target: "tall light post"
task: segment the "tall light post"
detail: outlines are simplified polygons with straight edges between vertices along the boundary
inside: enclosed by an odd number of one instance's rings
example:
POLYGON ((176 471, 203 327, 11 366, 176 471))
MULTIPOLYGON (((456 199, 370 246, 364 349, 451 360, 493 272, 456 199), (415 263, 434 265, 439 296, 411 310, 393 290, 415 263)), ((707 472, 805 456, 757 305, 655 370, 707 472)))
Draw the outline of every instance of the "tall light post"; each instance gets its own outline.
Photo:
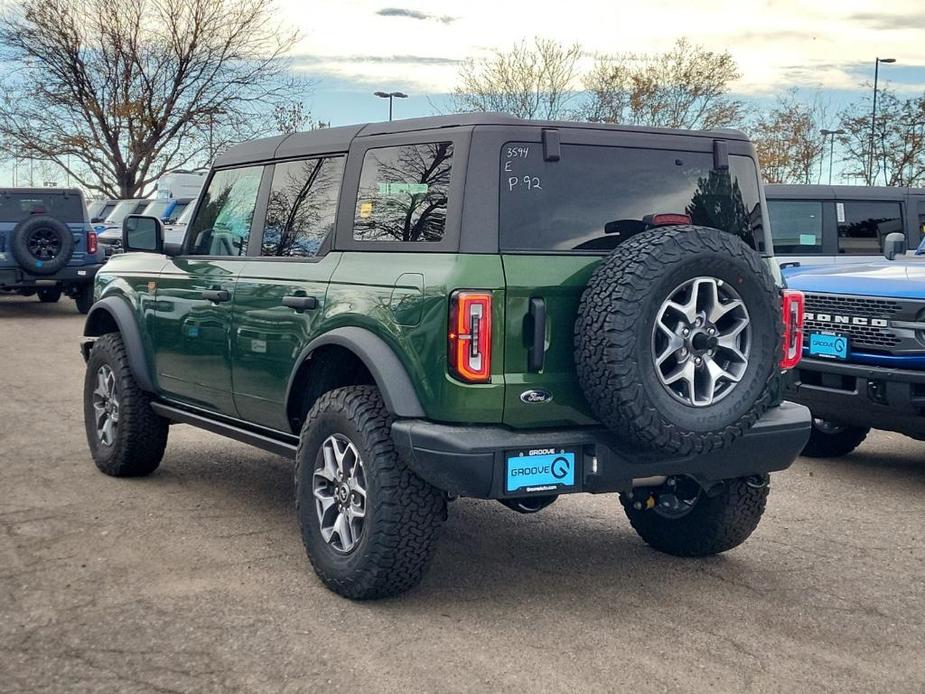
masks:
POLYGON ((881 63, 886 64, 891 64, 896 62, 896 58, 884 58, 876 57, 875 62, 875 74, 873 92, 873 99, 869 151, 868 178, 871 186, 874 182, 873 179, 874 157, 875 126, 877 109, 877 98, 878 86, 879 66, 881 63))
POLYGON ((829 175, 828 180, 830 186, 832 183, 834 152, 834 141, 836 136, 845 134, 845 130, 841 129, 835 130, 822 129, 821 133, 824 139, 824 144, 826 136, 831 138, 830 147, 829 175))
POLYGON ((393 98, 407 98, 408 95, 399 91, 388 92, 376 91, 374 95, 381 98, 387 98, 389 101, 389 121, 392 121, 393 117, 393 98))

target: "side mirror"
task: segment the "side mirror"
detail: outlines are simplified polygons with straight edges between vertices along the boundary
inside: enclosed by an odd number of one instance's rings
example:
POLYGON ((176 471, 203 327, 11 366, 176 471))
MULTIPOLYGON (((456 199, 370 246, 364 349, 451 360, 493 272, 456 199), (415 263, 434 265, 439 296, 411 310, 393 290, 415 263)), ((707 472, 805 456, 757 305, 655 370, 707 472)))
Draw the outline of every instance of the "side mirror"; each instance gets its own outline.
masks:
POLYGON ((906 253, 906 247, 905 234, 898 232, 892 232, 885 237, 883 244, 883 252, 885 257, 891 261, 898 255, 902 255, 906 253))
POLYGON ((163 225, 159 218, 139 215, 128 215, 123 222, 122 233, 122 244, 125 252, 140 252, 163 253, 163 225))

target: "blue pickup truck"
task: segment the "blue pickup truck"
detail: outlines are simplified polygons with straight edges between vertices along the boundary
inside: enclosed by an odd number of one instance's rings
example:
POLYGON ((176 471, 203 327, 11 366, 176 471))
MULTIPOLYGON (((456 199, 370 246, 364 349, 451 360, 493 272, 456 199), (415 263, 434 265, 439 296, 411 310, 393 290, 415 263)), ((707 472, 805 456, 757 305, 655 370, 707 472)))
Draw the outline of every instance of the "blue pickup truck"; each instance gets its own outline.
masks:
POLYGON ((905 239, 898 233, 886 237, 886 260, 860 264, 809 268, 785 268, 788 286, 805 294, 804 351, 802 362, 790 375, 786 397, 809 407, 813 415, 813 431, 803 454, 812 457, 844 456, 858 446, 872 428, 899 432, 917 439, 925 439, 925 254, 925 241, 915 255, 905 255, 905 239))

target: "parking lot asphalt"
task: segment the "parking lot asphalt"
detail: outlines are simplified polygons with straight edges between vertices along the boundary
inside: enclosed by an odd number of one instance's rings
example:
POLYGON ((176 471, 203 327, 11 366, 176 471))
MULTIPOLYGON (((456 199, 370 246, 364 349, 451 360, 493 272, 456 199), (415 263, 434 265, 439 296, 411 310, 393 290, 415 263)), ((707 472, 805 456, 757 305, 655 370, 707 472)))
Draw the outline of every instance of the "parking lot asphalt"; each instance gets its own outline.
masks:
POLYGON ((424 691, 819 692, 925 692, 925 443, 877 431, 853 455, 831 461, 798 460, 791 470, 774 476, 767 514, 748 543, 720 557, 692 561, 667 557, 647 548, 630 529, 614 495, 565 497, 539 515, 520 516, 492 501, 454 501, 432 568, 420 588, 402 597, 375 603, 351 603, 322 588, 305 558, 294 513, 290 462, 188 427, 174 427, 162 467, 147 479, 117 480, 98 474, 86 449, 81 406, 83 363, 76 346, 83 322, 70 300, 50 305, 20 297, 0 299, 0 692, 424 691))

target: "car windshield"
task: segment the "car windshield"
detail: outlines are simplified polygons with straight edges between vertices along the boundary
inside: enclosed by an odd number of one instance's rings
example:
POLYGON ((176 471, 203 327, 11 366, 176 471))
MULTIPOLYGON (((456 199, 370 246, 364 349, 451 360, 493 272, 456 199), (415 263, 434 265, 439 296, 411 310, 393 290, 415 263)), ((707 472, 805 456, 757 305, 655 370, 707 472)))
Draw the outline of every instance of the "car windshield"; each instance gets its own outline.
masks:
POLYGON ((170 211, 167 221, 170 223, 178 223, 180 219, 184 214, 189 205, 189 202, 177 202, 170 211))
POLYGON ((146 216, 151 216, 159 218, 162 218, 169 208, 173 201, 169 199, 160 199, 154 201, 147 205, 141 213, 146 216))
POLYGON ((708 152, 583 145, 562 145, 560 159, 547 162, 541 145, 534 143, 508 143, 502 148, 500 162, 500 239, 504 251, 606 252, 633 235, 645 229, 670 224, 696 224, 734 233, 755 249, 765 250, 765 232, 756 164, 749 156, 729 155, 729 169, 714 169, 713 154, 708 152))
POLYGON ((185 208, 178 218, 176 218, 176 224, 180 225, 184 225, 189 223, 190 219, 195 208, 195 201, 186 204, 185 208))
POLYGON ((134 213, 138 206, 140 201, 136 200, 124 200, 117 203, 110 214, 104 221, 108 224, 121 224, 126 217, 134 213))
POLYGON ((88 217, 91 219, 97 218, 100 212, 102 211, 106 204, 105 200, 93 200, 88 203, 87 206, 88 217))

